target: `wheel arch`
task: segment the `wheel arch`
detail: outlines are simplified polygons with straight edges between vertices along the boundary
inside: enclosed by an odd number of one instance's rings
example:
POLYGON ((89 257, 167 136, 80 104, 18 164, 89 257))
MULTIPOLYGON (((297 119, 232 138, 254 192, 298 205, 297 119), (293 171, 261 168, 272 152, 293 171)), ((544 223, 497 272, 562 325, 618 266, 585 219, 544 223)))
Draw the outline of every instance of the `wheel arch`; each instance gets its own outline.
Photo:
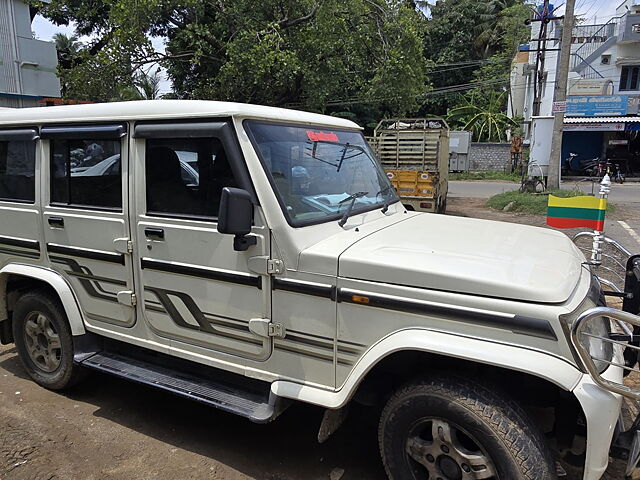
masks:
POLYGON ((82 335, 86 333, 80 309, 75 296, 69 284, 57 273, 53 271, 39 266, 19 264, 9 264, 0 269, 0 323, 9 319, 9 297, 8 286, 12 281, 19 280, 24 284, 24 288, 28 288, 48 287, 56 294, 62 304, 68 319, 73 337, 74 336, 82 335))
POLYGON ((399 363, 405 365, 410 358, 418 356, 422 359, 437 359, 441 362, 451 361, 458 365, 471 364, 481 365, 487 369, 500 370, 518 375, 533 377, 568 392, 572 391, 582 378, 582 373, 567 361, 550 354, 517 346, 491 342, 490 341, 422 329, 407 329, 392 334, 370 347, 357 363, 344 383, 335 390, 331 391, 287 381, 277 381, 272 384, 272 390, 274 394, 311 403, 331 409, 342 408, 360 391, 361 386, 371 379, 379 372, 400 359, 399 363))

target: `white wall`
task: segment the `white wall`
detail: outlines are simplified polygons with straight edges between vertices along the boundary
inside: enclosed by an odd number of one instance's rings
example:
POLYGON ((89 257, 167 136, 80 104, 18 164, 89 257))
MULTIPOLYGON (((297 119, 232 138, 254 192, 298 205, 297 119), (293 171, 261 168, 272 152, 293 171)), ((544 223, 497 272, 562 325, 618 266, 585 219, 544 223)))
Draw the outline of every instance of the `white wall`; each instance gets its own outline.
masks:
MULTIPOLYGON (((603 76, 603 81, 611 80, 613 84, 613 94, 640 95, 640 90, 628 91, 619 91, 620 78, 623 64, 629 64, 640 65, 640 42, 622 44, 615 43, 605 50, 592 62, 591 66, 603 76), (611 55, 610 65, 601 64, 601 55, 611 55)), ((558 52, 545 52, 545 70, 547 77, 544 85, 540 112, 541 116, 551 115, 552 107, 555 95, 554 87, 558 58, 558 52)), ((535 73, 519 79, 512 78, 511 84, 514 89, 526 82, 524 106, 524 114, 525 120, 529 121, 533 111, 535 73)), ((618 9, 619 15, 628 11, 624 6, 629 6, 630 11, 640 10, 640 0, 625 0, 618 9)), ((559 37, 560 33, 555 22, 549 23, 548 37, 559 37)), ((532 40, 529 62, 533 67, 536 63, 536 54, 535 49, 538 43, 532 40)), ((531 39, 536 40, 539 34, 540 22, 534 22, 531 28, 531 39)), ((552 41, 547 43, 547 48, 558 48, 557 42, 552 41)), ((584 44, 572 44, 572 51, 575 51, 584 44)), ((591 70, 587 69, 584 73, 591 70)))

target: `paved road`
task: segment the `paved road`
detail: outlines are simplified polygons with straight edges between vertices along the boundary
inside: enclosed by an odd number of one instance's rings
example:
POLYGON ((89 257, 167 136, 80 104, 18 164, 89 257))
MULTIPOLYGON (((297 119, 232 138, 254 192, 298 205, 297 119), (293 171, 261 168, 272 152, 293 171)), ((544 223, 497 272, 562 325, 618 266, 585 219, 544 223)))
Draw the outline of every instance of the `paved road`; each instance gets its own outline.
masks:
MULTIPOLYGON (((449 197, 455 197, 478 198, 488 198, 496 194, 519 189, 519 184, 511 182, 458 181, 451 181, 449 184, 449 197)), ((628 183, 620 185, 615 183, 612 187, 610 198, 613 203, 622 204, 640 204, 640 183, 628 183)), ((585 193, 591 193, 592 189, 592 184, 583 182, 578 183, 574 182, 564 182, 561 188, 571 189, 577 186, 582 189, 585 193)), ((599 191, 597 184, 593 186, 595 192, 599 191)))
POLYGON ((519 189, 519 184, 511 182, 495 182, 473 181, 449 181, 449 187, 448 196, 451 197, 476 198, 488 198, 497 194, 519 189))
MULTIPOLYGON (((640 252, 640 183, 629 183, 621 185, 613 184, 609 200, 618 207, 615 214, 608 216, 605 226, 606 235, 617 241, 633 253, 640 252)), ((448 197, 475 198, 488 198, 497 194, 518 189, 520 184, 510 182, 456 181, 450 181, 448 197)), ((578 187, 588 194, 592 193, 592 184, 588 183, 565 182, 561 188, 569 189, 578 187)), ((594 191, 598 191, 598 185, 594 185, 594 191)))

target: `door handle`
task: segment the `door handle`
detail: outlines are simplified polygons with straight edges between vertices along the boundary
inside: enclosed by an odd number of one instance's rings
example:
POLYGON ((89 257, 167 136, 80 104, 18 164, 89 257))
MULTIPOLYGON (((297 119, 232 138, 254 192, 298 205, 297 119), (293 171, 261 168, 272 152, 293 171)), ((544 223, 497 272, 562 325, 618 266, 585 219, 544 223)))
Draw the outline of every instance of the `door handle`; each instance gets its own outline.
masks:
POLYGON ((159 228, 145 228, 144 233, 145 231, 145 236, 150 239, 157 240, 164 240, 165 237, 164 230, 159 228))
POLYGON ((49 225, 52 227, 60 228, 64 228, 64 219, 61 217, 49 217, 48 220, 49 225))

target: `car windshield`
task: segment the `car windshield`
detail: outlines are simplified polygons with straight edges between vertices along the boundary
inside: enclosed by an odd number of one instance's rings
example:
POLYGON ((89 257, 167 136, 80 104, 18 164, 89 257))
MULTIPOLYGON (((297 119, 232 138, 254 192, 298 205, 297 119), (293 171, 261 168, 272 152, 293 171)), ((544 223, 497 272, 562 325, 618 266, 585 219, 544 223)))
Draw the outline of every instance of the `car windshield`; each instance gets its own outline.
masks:
POLYGON ((382 168, 371 152, 361 132, 304 126, 276 124, 267 122, 247 121, 246 125, 265 168, 270 176, 280 202, 292 225, 299 226, 340 219, 353 201, 352 214, 364 212, 396 202, 398 198, 382 168))

